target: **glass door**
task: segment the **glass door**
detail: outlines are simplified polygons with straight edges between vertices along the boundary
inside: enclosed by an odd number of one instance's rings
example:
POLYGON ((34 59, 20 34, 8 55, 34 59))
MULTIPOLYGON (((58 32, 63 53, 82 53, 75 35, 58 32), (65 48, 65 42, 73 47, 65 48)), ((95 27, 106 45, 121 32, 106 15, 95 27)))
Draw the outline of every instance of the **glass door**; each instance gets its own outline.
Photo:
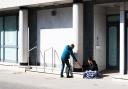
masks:
POLYGON ((109 67, 114 67, 112 68, 116 67, 114 68, 118 67, 118 59, 117 61, 118 57, 118 27, 119 29, 118 24, 113 24, 115 23, 111 24, 110 23, 108 30, 108 63, 109 67))
POLYGON ((114 17, 113 15, 112 19, 113 17, 115 18, 110 20, 110 17, 109 20, 107 23, 107 50, 106 48, 107 52, 107 69, 119 69, 119 22, 117 18, 118 17, 114 17))

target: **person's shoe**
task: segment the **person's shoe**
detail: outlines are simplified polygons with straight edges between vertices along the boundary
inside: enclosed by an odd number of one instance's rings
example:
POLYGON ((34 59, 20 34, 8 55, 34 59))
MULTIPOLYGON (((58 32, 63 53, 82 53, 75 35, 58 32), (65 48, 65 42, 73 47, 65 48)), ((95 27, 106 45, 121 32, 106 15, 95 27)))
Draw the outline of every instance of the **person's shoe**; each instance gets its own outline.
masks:
POLYGON ((59 76, 62 78, 65 76, 63 75, 59 76))
POLYGON ((67 78, 73 78, 73 76, 67 76, 67 78))

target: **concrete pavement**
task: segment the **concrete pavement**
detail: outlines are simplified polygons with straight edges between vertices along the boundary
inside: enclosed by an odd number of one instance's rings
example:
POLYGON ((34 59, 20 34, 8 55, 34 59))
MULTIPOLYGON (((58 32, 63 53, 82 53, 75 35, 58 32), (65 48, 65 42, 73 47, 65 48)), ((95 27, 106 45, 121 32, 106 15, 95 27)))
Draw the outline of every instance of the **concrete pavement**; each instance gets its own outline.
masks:
POLYGON ((116 75, 116 73, 110 74, 105 74, 103 79, 83 79, 81 74, 76 74, 75 73, 74 78, 60 78, 60 76, 56 74, 47 74, 45 73, 29 72, 30 71, 24 72, 24 68, 20 68, 17 66, 1 66, 0 64, 0 89, 128 89, 128 80, 117 80, 113 78, 112 77, 116 75))

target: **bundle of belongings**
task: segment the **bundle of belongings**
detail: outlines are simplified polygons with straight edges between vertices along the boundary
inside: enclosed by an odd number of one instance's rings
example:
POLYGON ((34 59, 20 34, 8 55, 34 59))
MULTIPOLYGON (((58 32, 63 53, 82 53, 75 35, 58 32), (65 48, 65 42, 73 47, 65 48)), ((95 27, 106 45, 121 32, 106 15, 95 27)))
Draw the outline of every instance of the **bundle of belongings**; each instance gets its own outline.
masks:
POLYGON ((83 77, 84 78, 91 79, 93 79, 96 78, 94 79, 101 78, 100 73, 97 72, 99 71, 94 71, 88 70, 90 71, 85 71, 83 77))

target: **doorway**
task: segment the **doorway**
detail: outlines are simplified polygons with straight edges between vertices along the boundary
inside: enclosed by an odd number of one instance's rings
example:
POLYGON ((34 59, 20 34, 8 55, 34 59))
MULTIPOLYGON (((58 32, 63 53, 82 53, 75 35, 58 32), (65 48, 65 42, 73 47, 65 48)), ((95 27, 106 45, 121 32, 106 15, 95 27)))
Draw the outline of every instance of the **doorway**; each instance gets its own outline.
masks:
POLYGON ((107 69, 111 69, 118 70, 119 68, 119 15, 113 15, 111 16, 107 16, 107 47, 106 45, 107 49, 106 47, 107 52, 107 56, 106 60, 107 62, 106 61, 107 65, 107 69))

